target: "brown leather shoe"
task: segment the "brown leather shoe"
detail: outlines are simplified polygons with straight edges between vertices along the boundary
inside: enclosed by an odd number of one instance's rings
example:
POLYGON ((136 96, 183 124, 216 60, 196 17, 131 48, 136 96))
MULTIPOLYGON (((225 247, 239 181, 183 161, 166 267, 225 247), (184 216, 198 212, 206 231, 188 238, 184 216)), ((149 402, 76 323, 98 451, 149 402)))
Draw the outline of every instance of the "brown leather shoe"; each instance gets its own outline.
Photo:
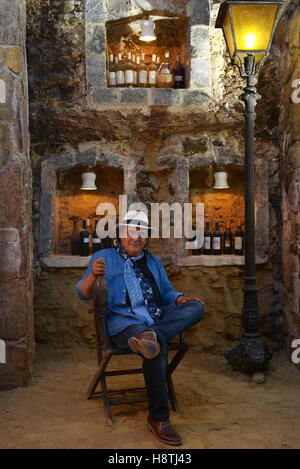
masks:
POLYGON ((182 444, 182 439, 172 426, 169 421, 159 421, 155 420, 148 416, 147 422, 147 426, 148 430, 152 432, 157 439, 166 444, 171 445, 177 446, 182 444))
POLYGON ((147 330, 128 339, 128 343, 130 348, 133 352, 141 354, 144 358, 151 359, 155 358, 160 352, 160 346, 158 342, 157 343, 157 338, 155 332, 151 330, 147 330))

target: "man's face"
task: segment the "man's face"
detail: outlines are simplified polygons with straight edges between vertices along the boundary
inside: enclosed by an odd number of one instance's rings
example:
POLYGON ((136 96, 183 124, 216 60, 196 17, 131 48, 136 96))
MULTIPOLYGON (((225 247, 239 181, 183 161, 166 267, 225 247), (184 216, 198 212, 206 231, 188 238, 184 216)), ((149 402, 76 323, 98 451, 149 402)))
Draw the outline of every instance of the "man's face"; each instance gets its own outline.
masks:
POLYGON ((142 229, 134 227, 123 227, 124 231, 122 235, 121 239, 121 243, 123 247, 126 251, 130 257, 135 257, 139 255, 142 251, 146 244, 147 240, 145 236, 147 234, 147 230, 142 229))

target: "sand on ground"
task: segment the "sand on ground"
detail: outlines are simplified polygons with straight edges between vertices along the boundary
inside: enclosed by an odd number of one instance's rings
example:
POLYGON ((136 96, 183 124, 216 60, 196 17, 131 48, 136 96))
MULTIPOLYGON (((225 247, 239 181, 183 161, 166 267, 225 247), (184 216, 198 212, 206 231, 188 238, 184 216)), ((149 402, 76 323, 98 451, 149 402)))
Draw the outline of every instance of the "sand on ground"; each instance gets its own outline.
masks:
MULTIPOLYGON (((227 368, 225 357, 189 351, 172 376, 182 414, 171 411, 171 422, 182 437, 184 442, 180 449, 225 448, 300 448, 300 374, 283 353, 277 353, 272 360, 272 368, 263 384, 254 383, 248 375, 227 368)), ((154 438, 146 428, 147 402, 113 406, 112 411, 115 421, 115 425, 108 425, 101 399, 86 400, 86 391, 97 367, 95 350, 78 348, 67 351, 55 351, 48 346, 38 345, 36 353, 34 378, 28 387, 0 392, 0 448, 37 448, 154 449, 172 449, 154 438)), ((128 375, 108 378, 109 387, 113 389, 143 385, 143 375, 128 375)), ((113 357, 110 368, 115 369, 119 366, 128 367, 128 357, 113 357)), ((133 368, 140 365, 140 357, 131 356, 129 360, 133 368)))

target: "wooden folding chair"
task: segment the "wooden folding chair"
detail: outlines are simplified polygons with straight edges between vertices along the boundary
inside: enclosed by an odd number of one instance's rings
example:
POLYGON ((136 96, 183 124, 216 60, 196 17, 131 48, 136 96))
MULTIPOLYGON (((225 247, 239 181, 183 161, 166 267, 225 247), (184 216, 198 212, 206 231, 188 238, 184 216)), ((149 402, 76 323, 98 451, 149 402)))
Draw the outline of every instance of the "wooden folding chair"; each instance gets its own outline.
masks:
MULTIPOLYGON (((104 280, 101 284, 96 281, 94 291, 94 309, 89 312, 94 314, 96 337, 96 341, 98 364, 98 368, 92 380, 87 393, 87 399, 98 397, 102 397, 104 404, 106 414, 109 422, 114 424, 110 406, 121 404, 147 401, 146 391, 145 387, 133 388, 114 390, 108 390, 106 379, 109 376, 114 376, 143 373, 142 368, 120 369, 111 371, 107 370, 110 361, 113 356, 134 355, 130 348, 123 350, 117 349, 112 346, 106 331, 105 321, 105 317, 108 311, 107 300, 107 287, 104 280), (96 391, 99 383, 101 391, 96 391)), ((181 412, 176 397, 174 386, 172 379, 172 374, 188 350, 188 346, 183 339, 182 334, 179 334, 179 341, 170 341, 168 345, 168 351, 176 351, 176 353, 167 365, 166 381, 170 400, 174 411, 181 412)))

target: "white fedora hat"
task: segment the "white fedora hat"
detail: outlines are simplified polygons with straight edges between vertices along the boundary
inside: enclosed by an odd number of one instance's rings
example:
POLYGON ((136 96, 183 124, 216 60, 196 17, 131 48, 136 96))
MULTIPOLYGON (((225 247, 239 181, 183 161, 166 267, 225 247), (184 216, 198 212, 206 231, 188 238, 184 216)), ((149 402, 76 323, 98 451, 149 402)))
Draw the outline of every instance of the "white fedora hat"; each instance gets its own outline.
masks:
POLYGON ((154 230, 156 229, 150 226, 149 225, 148 217, 145 212, 136 210, 129 210, 125 215, 122 223, 120 223, 120 226, 127 226, 141 228, 145 228, 150 230, 154 230))

